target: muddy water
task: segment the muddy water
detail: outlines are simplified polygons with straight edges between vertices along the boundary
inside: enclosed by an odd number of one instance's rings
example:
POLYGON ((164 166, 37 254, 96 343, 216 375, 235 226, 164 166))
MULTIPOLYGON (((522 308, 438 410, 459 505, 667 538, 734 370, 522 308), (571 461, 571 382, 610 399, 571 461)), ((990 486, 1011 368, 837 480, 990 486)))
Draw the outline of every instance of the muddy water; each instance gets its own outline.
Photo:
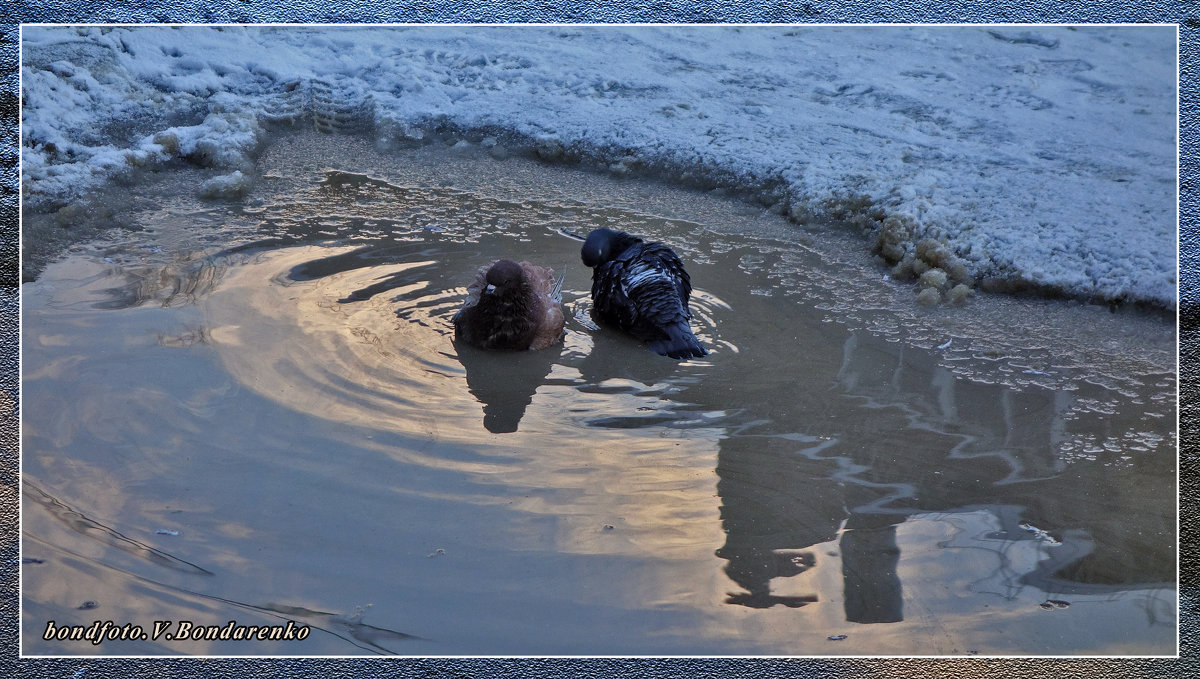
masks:
MULTIPOLYGON (((1163 654, 1175 650, 1175 375, 1173 322, 1072 303, 977 296, 961 307, 921 309, 911 288, 888 280, 857 239, 827 225, 801 226, 718 197, 485 156, 470 149, 377 150, 355 138, 299 134, 280 139, 264 154, 254 190, 240 202, 204 202, 192 196, 200 171, 184 169, 140 178, 112 201, 125 207, 105 221, 134 227, 73 248, 23 288, 23 651, 34 654, 1163 654), (681 253, 696 285, 694 326, 710 356, 678 364, 590 321, 589 277, 572 236, 611 225, 665 240, 681 253), (536 353, 497 356, 454 345, 449 322, 476 267, 503 255, 566 270, 567 335, 562 346, 536 353), (99 645, 43 639, 49 621, 62 625, 171 623, 311 626, 307 639, 285 641, 109 640, 99 645)), ((29 214, 26 238, 54 224, 29 214)))

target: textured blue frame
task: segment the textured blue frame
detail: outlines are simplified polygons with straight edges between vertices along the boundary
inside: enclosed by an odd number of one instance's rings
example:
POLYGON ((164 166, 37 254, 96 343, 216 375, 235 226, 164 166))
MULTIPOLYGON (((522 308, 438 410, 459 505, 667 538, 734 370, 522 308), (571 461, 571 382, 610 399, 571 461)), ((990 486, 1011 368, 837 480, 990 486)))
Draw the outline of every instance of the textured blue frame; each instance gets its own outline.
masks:
POLYGON ((0 313, 0 386, 15 403, 19 386, 18 357, 19 26, 23 23, 490 23, 761 22, 784 23, 951 22, 986 23, 1178 23, 1180 34, 1180 352, 1181 484, 1180 587, 1181 643, 1179 659, 614 659, 597 658, 541 659, 248 659, 19 659, 18 524, 19 492, 17 411, 0 412, 0 675, 16 677, 179 677, 232 676, 337 677, 354 676, 441 677, 599 676, 610 677, 818 677, 883 673, 887 676, 974 675, 1036 677, 1079 676, 1176 677, 1196 673, 1197 584, 1194 521, 1197 510, 1197 472, 1200 444, 1196 358, 1200 353, 1200 216, 1196 192, 1197 134, 1196 111, 1200 74, 1197 38, 1200 33, 1200 11, 1175 0, 1151 2, 1015 2, 1000 0, 986 4, 961 0, 934 2, 895 0, 890 3, 852 2, 685 0, 645 3, 627 0, 566 2, 483 0, 467 4, 434 0, 416 6, 391 0, 196 1, 192 0, 127 2, 98 0, 89 4, 60 0, 8 0, 0 15, 0 313))

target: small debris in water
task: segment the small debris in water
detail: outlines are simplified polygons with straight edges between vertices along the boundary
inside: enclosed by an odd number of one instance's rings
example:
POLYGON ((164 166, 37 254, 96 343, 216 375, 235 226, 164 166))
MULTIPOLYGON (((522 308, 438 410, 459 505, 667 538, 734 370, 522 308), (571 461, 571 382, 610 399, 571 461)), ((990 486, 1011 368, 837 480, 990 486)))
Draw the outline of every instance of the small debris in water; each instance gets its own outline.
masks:
POLYGON ((588 312, 580 310, 576 312, 574 316, 576 320, 580 322, 587 330, 592 331, 600 330, 600 326, 589 318, 590 314, 588 312))
POLYGON ((1059 540, 1050 535, 1047 531, 1038 528, 1027 522, 1020 522, 1019 527, 1032 534, 1038 539, 1043 541, 1052 546, 1056 546, 1061 544, 1059 540))
POLYGON ((608 531, 614 530, 614 526, 611 524, 606 524, 603 526, 603 530, 608 531))
POLYGON ((445 550, 442 548, 437 548, 435 551, 427 555, 427 558, 432 558, 445 555, 445 550))
POLYGON ((828 640, 833 641, 840 641, 846 639, 848 635, 842 634, 832 635, 827 637, 828 640))
POLYGON ((45 563, 45 560, 31 557, 23 557, 21 561, 23 565, 24 564, 40 564, 45 563))
POLYGON ((943 344, 936 347, 939 350, 943 350, 951 346, 953 340, 951 339, 949 340, 943 344))
POLYGON ((154 532, 160 535, 179 536, 181 534, 177 531, 166 529, 159 529, 154 532))
POLYGON ((1070 606, 1069 602, 1064 601, 1060 600, 1047 600, 1046 604, 1047 603, 1052 605, 1057 608, 1066 608, 1070 606))
POLYGON ((88 600, 80 604, 77 608, 79 610, 89 610, 97 608, 99 604, 96 601, 88 600))

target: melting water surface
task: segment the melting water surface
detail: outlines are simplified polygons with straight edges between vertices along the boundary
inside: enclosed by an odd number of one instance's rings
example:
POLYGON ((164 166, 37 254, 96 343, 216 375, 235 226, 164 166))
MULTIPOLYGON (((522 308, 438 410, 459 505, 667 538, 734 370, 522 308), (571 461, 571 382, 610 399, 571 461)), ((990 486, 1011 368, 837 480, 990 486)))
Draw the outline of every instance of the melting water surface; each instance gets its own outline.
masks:
POLYGON ((23 289, 23 641, 25 653, 401 654, 940 654, 1171 653, 1175 643, 1175 384, 1171 329, 1162 321, 1060 302, 973 299, 964 307, 924 311, 845 240, 711 197, 532 166, 450 155, 386 157, 350 138, 299 135, 279 142, 263 158, 258 186, 243 204, 197 202, 178 177, 147 179, 129 216, 141 229, 75 248, 23 289), (603 225, 669 242, 683 256, 696 287, 693 325, 710 356, 677 364, 592 321, 577 236, 603 225), (450 321, 476 268, 503 255, 564 270, 567 333, 562 346, 536 353, 490 354, 454 344, 450 321), (150 627, 155 620, 313 626, 309 638, 292 642, 166 641, 61 642, 42 638, 48 622, 89 625, 95 618, 150 627))

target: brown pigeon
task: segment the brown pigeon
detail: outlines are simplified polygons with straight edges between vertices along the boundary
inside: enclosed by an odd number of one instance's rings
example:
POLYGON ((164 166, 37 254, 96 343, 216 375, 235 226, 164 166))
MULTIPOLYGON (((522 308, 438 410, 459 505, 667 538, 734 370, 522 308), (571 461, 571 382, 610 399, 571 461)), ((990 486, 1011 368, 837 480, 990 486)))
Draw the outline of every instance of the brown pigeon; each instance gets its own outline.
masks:
POLYGON ((475 279, 468 287, 468 298, 453 318, 457 338, 473 346, 490 350, 539 350, 549 347, 563 339, 564 319, 561 307, 561 277, 555 282, 552 270, 525 262, 518 263, 508 259, 501 259, 479 269, 475 279))

